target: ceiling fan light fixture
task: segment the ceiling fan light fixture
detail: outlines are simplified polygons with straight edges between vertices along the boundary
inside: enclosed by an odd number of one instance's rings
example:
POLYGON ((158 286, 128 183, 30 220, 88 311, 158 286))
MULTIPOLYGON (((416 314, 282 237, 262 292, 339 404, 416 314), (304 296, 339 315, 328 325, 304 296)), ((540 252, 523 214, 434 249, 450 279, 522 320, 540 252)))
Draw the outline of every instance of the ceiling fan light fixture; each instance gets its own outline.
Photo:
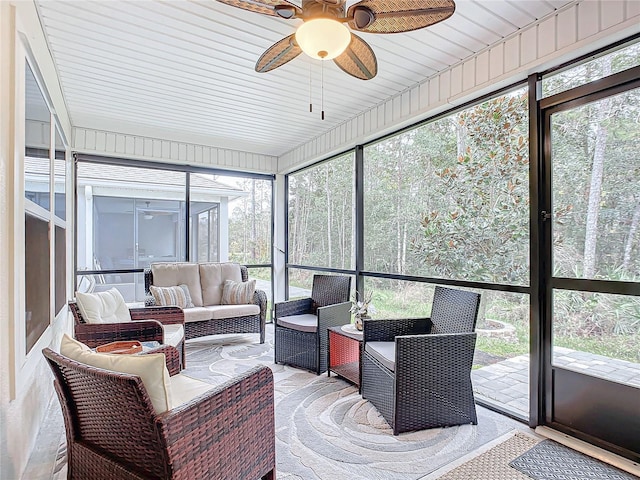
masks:
POLYGON ((316 18, 305 22, 298 28, 295 34, 295 38, 297 43, 304 53, 313 58, 323 60, 330 60, 336 58, 344 52, 351 42, 351 32, 343 23, 329 18, 316 18))

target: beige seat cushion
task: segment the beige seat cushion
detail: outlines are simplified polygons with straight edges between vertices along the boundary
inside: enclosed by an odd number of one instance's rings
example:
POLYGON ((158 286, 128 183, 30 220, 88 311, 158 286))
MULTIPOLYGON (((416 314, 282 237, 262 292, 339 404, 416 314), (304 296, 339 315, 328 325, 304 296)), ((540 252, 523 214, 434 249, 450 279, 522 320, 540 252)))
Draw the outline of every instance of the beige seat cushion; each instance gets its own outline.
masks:
POLYGON ((140 377, 153 405, 155 412, 159 414, 168 410, 172 404, 170 376, 166 366, 166 361, 164 353, 138 355, 106 354, 94 352, 88 347, 65 334, 62 339, 60 353, 69 358, 83 364, 111 371, 135 375, 140 377))
POLYGON ((184 338, 184 326, 180 324, 170 324, 166 325, 163 325, 164 335, 164 344, 170 345, 176 347, 181 343, 184 338))
POLYGON ((260 312, 260 306, 253 304, 249 305, 223 305, 204 307, 209 310, 212 319, 221 319, 246 316, 258 315, 260 312))
POLYGON ((151 264, 151 270, 153 277, 153 285, 159 287, 165 287, 176 286, 184 284, 187 285, 194 306, 199 307, 203 306, 202 290, 200 280, 200 276, 198 264, 194 263, 180 262, 159 262, 151 264))
POLYGON ((202 307, 189 308, 183 310, 186 323, 216 319, 221 319, 245 316, 259 315, 260 309, 258 305, 253 304, 249 305, 221 305, 202 307))
POLYGON ((242 275, 239 263, 199 263, 200 276, 204 306, 220 305, 222 299, 224 280, 231 280, 237 282, 242 282, 242 275))
POLYGON ((118 323, 131 321, 130 311, 126 304, 122 295, 117 289, 113 288, 107 291, 96 293, 88 293, 76 292, 76 298, 79 309, 85 322, 91 324, 118 323))
POLYGON ((178 374, 171 377, 170 378, 172 397, 171 409, 188 402, 205 393, 214 387, 214 385, 192 378, 183 374, 178 374))
POLYGON ((210 320, 212 318, 211 313, 208 307, 195 307, 193 308, 183 309, 185 323, 210 320))
POLYGON ((374 341, 372 342, 367 342, 365 346, 365 351, 369 353, 374 358, 391 371, 395 371, 395 361, 396 357, 395 354, 396 346, 395 341, 374 341))
POLYGON ((277 318, 277 324, 283 327, 289 328, 291 329, 309 333, 316 332, 318 327, 318 319, 316 315, 310 314, 304 314, 300 315, 294 315, 281 317, 277 318))

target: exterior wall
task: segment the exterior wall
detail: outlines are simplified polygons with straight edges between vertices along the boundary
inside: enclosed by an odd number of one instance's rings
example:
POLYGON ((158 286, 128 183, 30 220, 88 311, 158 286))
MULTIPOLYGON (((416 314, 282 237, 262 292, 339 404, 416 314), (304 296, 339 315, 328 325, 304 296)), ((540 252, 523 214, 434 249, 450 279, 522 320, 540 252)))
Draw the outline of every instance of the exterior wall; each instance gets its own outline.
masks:
POLYGON ((275 173, 277 162, 277 157, 195 144, 171 141, 148 137, 128 135, 83 128, 74 128, 72 144, 72 149, 79 152, 91 154, 123 157, 134 159, 160 161, 176 164, 187 164, 196 166, 211 167, 260 173, 275 173))
POLYGON ((284 173, 375 139, 408 125, 432 116, 500 88, 525 79, 531 73, 544 70, 629 36, 640 31, 640 0, 581 0, 559 10, 553 14, 478 53, 473 57, 450 68, 389 99, 375 107, 296 148, 279 157, 278 172, 284 173))
MULTIPOLYGON (((19 479, 26 465, 42 420, 53 397, 52 376, 40 352, 45 346, 58 344, 63 331, 71 331, 71 322, 65 309, 53 322, 29 354, 25 353, 24 320, 25 299, 24 284, 24 220, 23 165, 25 132, 24 105, 25 57, 29 56, 36 63, 45 83, 65 135, 70 136, 70 124, 58 85, 54 67, 47 48, 33 2, 4 2, 0 3, 0 147, 0 478, 8 480, 19 479)), ((70 244, 67 251, 68 260, 72 251, 70 244)), ((67 232, 72 231, 68 221, 67 232)))

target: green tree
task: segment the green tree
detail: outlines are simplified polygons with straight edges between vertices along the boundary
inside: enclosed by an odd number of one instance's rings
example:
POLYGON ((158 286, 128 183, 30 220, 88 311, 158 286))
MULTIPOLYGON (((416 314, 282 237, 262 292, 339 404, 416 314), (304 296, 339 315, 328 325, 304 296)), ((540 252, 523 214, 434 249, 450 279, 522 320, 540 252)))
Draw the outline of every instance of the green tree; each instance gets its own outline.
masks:
POLYGON ((529 197, 528 166, 528 114, 526 93, 521 91, 485 102, 462 112, 448 121, 456 121, 451 127, 456 137, 455 149, 450 150, 450 158, 441 160, 433 175, 423 180, 434 200, 432 208, 424 211, 420 219, 423 235, 413 243, 412 249, 419 254, 434 276, 513 284, 528 284, 529 197))

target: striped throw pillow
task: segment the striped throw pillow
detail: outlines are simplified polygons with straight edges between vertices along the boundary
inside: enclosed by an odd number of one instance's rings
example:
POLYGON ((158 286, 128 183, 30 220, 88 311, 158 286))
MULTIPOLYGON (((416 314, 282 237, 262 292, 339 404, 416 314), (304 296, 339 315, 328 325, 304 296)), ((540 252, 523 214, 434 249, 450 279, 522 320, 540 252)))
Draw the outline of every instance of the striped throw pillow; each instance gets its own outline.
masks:
POLYGON ((188 286, 184 284, 183 285, 168 287, 162 287, 150 286, 149 289, 155 300, 157 306, 177 306, 181 308, 189 308, 194 307, 189 291, 188 286))
POLYGON ((237 282, 230 280, 226 280, 223 286, 223 290, 221 304, 226 305, 236 305, 249 304, 253 303, 253 296, 254 298, 256 280, 254 279, 245 282, 237 282))

